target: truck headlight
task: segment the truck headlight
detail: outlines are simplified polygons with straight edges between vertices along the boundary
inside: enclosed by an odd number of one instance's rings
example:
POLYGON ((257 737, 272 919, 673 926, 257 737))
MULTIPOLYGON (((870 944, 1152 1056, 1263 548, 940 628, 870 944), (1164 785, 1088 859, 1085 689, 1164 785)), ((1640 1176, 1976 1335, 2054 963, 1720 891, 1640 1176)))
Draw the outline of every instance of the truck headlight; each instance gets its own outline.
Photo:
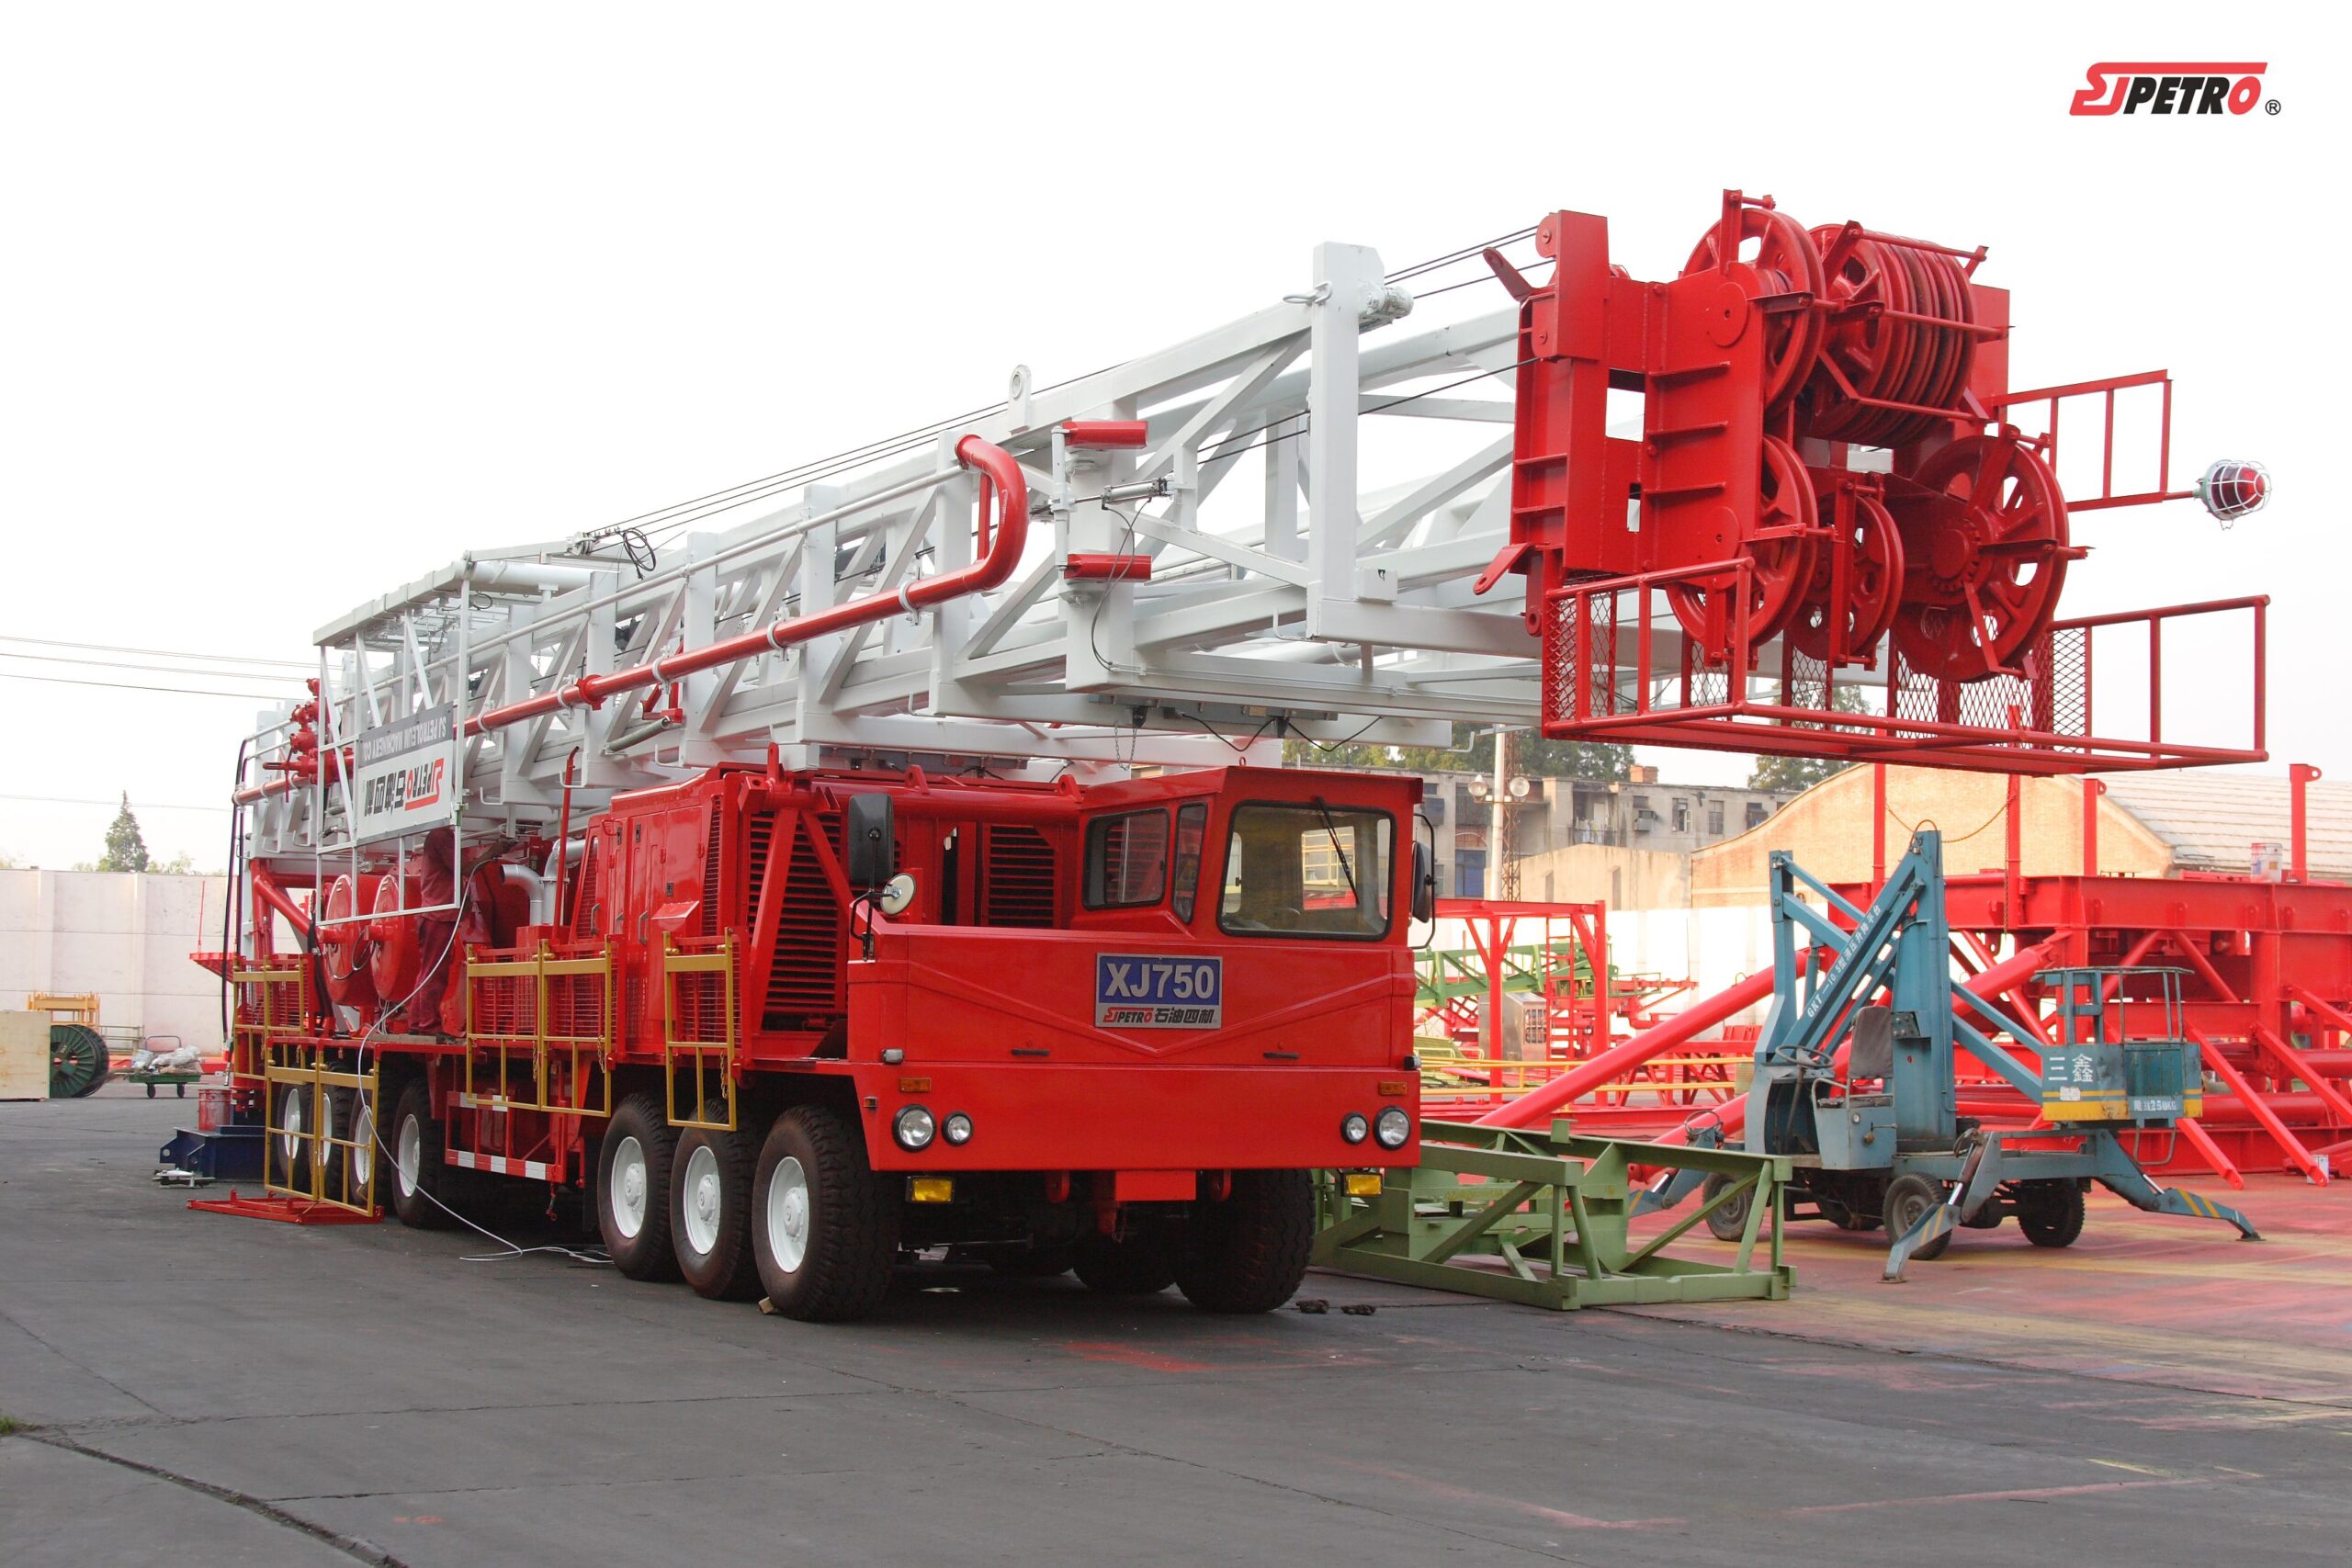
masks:
POLYGON ((1360 1145, 1370 1135, 1371 1125, 1367 1117, 1358 1111, 1345 1114, 1340 1130, 1343 1140, 1350 1145, 1360 1145))
POLYGON ((932 1143, 936 1134, 934 1120, 927 1109, 918 1105, 910 1105, 901 1109, 895 1117, 893 1128, 895 1140, 903 1147, 910 1151, 921 1151, 932 1143))
POLYGON ((948 1114, 942 1125, 942 1131, 946 1142, 952 1145, 961 1146, 970 1141, 974 1129, 972 1120, 967 1114, 959 1111, 948 1114))
POLYGON ((1411 1119, 1402 1108, 1392 1106, 1385 1109, 1379 1113, 1374 1125, 1375 1137, 1382 1147, 1392 1150, 1401 1148, 1411 1136, 1411 1119))

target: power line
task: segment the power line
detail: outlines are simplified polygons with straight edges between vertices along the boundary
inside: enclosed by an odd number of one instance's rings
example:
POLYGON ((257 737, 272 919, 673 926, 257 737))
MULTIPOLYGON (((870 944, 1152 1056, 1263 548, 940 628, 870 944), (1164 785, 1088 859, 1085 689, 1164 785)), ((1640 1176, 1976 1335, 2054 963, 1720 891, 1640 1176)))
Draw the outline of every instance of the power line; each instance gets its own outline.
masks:
POLYGON ((250 703, 266 703, 271 699, 266 694, 258 693, 185 688, 25 674, 0 671, 0 679, 37 682, 181 694, 233 698, 250 703))
MULTIPOLYGON (((70 797, 14 794, 0 794, 0 800, 28 803, 117 807, 125 803, 120 801, 91 797, 70 797)), ((196 806, 175 803, 128 802, 135 811, 155 811, 165 810, 228 814, 233 808, 224 805, 196 806)))
POLYGON ((204 671, 137 661, 122 661, 62 655, 30 654, 0 649, 0 659, 17 660, 174 675, 240 679, 283 683, 294 678, 288 674, 274 671, 204 671))
POLYGON ((94 644, 76 641, 34 637, 0 634, 0 641, 102 652, 119 653, 221 663, 244 664, 307 671, 315 670, 315 664, 303 661, 266 659, 94 644))

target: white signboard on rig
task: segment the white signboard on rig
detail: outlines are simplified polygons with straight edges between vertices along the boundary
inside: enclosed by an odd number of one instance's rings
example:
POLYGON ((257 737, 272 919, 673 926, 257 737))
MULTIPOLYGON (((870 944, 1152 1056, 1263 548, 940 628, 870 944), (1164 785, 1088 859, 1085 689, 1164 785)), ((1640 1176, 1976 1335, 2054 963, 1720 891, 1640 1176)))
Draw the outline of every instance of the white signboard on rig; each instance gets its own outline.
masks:
POLYGON ((363 732, 356 742, 352 795, 355 841, 363 843, 450 825, 458 818, 458 741, 452 705, 444 705, 363 732))

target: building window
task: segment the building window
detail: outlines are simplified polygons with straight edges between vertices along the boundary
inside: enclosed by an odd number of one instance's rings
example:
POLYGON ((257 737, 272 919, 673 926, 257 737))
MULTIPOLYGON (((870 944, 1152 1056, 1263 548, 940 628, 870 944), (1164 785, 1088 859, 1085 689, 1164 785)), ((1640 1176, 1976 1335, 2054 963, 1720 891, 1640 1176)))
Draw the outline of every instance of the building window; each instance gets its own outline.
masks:
POLYGON ((1745 811, 1746 826, 1751 829, 1764 823, 1768 814, 1768 809, 1765 804, 1759 801, 1750 801, 1746 804, 1745 811))
POLYGON ((1690 818, 1690 803, 1686 798, 1677 797, 1672 804, 1672 829, 1679 833, 1689 831, 1690 818))
POLYGON ((1725 815, 1724 803, 1720 801, 1709 801, 1707 807, 1707 831, 1710 836, 1722 837, 1725 830, 1725 815))

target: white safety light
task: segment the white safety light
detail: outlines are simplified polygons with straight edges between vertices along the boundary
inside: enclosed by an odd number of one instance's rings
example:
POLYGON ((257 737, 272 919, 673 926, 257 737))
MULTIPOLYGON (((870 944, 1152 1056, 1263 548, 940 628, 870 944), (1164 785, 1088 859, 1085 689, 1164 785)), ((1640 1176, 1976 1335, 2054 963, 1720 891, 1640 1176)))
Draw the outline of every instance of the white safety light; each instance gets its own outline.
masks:
POLYGON ((1354 1111, 1347 1114, 1343 1119, 1340 1131, 1344 1141, 1351 1145, 1360 1145, 1369 1136, 1371 1129, 1369 1119, 1361 1111, 1354 1111))
POLYGON ((894 1120, 893 1130, 895 1139, 903 1147, 910 1151, 919 1151, 928 1146, 933 1140, 937 1130, 932 1113, 922 1106, 910 1105, 900 1110, 894 1120))
POLYGON ((971 1118, 964 1112, 954 1112, 949 1114, 942 1124, 942 1134, 951 1145, 960 1146, 968 1143, 973 1134, 974 1129, 971 1118))
POLYGON ((1392 1106, 1383 1109, 1375 1122, 1375 1137, 1382 1147, 1392 1150, 1400 1148, 1408 1141, 1411 1132, 1410 1118, 1400 1107, 1392 1106))

